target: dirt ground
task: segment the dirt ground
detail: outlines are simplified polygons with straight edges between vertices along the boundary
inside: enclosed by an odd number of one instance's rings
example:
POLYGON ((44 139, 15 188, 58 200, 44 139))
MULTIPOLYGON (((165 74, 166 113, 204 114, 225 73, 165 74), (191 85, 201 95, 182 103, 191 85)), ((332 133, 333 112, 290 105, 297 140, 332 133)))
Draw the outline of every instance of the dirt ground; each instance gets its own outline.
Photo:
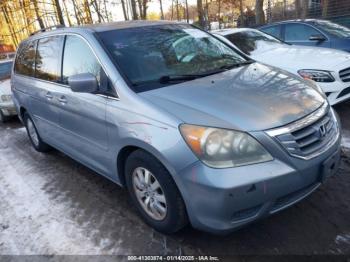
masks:
POLYGON ((132 254, 175 255, 194 254, 213 255, 312 254, 350 254, 350 102, 335 107, 342 120, 344 134, 342 163, 339 173, 309 197, 295 206, 224 237, 216 236, 195 230, 189 227, 172 236, 166 236, 156 232, 142 222, 131 205, 126 191, 57 151, 53 151, 47 154, 41 154, 34 151, 29 143, 25 130, 16 119, 0 127, 0 255, 31 254, 113 254, 128 255, 132 254))

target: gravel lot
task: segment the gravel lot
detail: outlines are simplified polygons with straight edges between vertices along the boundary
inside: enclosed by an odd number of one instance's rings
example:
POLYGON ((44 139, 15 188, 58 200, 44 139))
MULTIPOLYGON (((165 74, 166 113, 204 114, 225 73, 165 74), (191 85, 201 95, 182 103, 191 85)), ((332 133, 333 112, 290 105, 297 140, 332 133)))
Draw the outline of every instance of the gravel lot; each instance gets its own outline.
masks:
POLYGON ((0 254, 120 254, 124 255, 135 254, 179 255, 184 254, 226 255, 297 254, 350 254, 350 117, 350 102, 335 107, 342 120, 344 132, 344 145, 341 169, 338 176, 333 177, 323 186, 308 198, 300 203, 282 212, 244 228, 228 236, 222 237, 200 232, 188 227, 175 235, 166 236, 156 232, 142 222, 131 207, 126 191, 57 151, 53 151, 48 154, 41 154, 34 151, 30 145, 24 129, 18 121, 14 120, 0 127, 0 254))

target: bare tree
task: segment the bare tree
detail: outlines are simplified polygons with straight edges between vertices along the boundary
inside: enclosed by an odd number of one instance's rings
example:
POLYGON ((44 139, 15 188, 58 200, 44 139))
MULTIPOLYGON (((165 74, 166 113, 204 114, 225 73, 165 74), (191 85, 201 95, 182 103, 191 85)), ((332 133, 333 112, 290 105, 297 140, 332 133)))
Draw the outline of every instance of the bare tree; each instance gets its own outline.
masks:
POLYGON ((33 3, 36 16, 38 22, 41 29, 45 29, 45 26, 39 12, 39 8, 38 5, 37 0, 32 0, 32 4, 33 3))
MULTIPOLYGON (((163 7, 162 0, 159 0, 161 15, 161 20, 164 20, 164 16, 163 7)), ((186 0, 186 4, 187 2, 187 0, 186 0)))
POLYGON ((257 25, 261 25, 261 24, 265 23, 265 15, 263 10, 264 0, 256 0, 255 3, 255 17, 256 23, 257 25))
POLYGON ((138 18, 136 7, 136 1, 134 0, 130 0, 131 4, 132 14, 132 18, 133 20, 137 20, 138 18))
POLYGON ((60 24, 64 26, 65 26, 65 22, 63 16, 62 11, 59 0, 54 0, 54 4, 56 11, 57 16, 60 24))
POLYGON ((186 12, 186 20, 188 24, 189 22, 189 11, 188 4, 188 0, 185 0, 186 12))
POLYGON ((198 19, 199 25, 203 28, 205 27, 204 14, 203 9, 202 0, 197 0, 197 5, 198 19))
POLYGON ((124 18, 125 20, 129 20, 128 14, 126 8, 125 0, 121 0, 121 2, 124 18))
POLYGON ((328 12, 329 0, 323 0, 322 3, 322 17, 324 17, 324 18, 328 16, 328 12))

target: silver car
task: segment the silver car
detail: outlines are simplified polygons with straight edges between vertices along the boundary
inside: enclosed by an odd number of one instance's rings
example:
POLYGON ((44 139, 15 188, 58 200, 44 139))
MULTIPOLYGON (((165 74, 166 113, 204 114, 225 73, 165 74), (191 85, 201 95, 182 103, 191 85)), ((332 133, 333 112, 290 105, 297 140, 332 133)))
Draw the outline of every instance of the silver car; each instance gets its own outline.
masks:
POLYGON ((11 60, 0 60, 0 123, 7 121, 7 120, 13 116, 17 115, 17 114, 11 95, 11 89, 10 84, 11 72, 13 61, 11 60))
POLYGON ((258 63, 211 35, 188 24, 165 22, 128 21, 113 24, 59 29, 38 33, 21 43, 16 58, 12 80, 13 95, 17 110, 27 129, 31 143, 37 151, 44 152, 54 147, 114 182, 127 188, 131 198, 142 218, 158 231, 169 233, 178 231, 190 222, 194 228, 216 233, 227 233, 251 222, 289 207, 314 191, 337 170, 340 157, 340 130, 337 117, 325 98, 313 85, 286 72, 258 63))

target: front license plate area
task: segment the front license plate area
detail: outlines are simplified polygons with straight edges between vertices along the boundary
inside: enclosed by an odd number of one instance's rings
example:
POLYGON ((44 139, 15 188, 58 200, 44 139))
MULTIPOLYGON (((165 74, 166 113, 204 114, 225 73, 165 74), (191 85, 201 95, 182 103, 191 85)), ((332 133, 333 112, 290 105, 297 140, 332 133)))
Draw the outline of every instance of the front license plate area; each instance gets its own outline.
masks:
POLYGON ((320 179, 323 184, 329 177, 330 177, 334 175, 337 171, 339 167, 340 163, 341 156, 340 149, 338 152, 333 155, 325 161, 324 162, 322 166, 321 179, 320 179))

